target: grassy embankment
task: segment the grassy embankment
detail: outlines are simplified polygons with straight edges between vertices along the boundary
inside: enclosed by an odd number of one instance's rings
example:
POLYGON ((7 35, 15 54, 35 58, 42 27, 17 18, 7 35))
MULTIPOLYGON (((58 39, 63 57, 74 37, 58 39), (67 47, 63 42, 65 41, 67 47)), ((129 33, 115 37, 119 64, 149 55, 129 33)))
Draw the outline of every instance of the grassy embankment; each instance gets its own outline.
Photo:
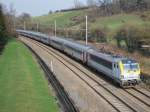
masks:
POLYGON ((52 96, 52 92, 51 94, 48 87, 48 84, 44 77, 44 73, 40 70, 40 66, 39 66, 29 50, 21 43, 14 39, 9 41, 7 45, 6 45, 2 55, 0 55, 0 106, 0 112, 57 112, 58 110, 57 104, 55 102, 54 96, 52 96))
MULTIPOLYGON (((94 20, 96 21, 90 22, 90 20, 88 24, 89 26, 89 30, 102 28, 106 27, 108 30, 108 38, 111 37, 113 37, 117 30, 122 26, 126 24, 135 24, 140 26, 138 27, 146 25, 150 25, 150 16, 147 15, 150 15, 150 12, 145 12, 145 15, 149 18, 145 19, 142 18, 140 13, 123 14, 119 14, 111 16, 105 17, 99 17, 94 20)), ((84 22, 86 21, 81 21, 77 22, 79 20, 77 18, 75 22, 74 17, 79 18, 86 18, 83 16, 87 15, 87 11, 85 10, 78 10, 80 11, 75 11, 63 12, 55 13, 43 16, 35 17, 32 19, 36 22, 38 22, 43 25, 53 25, 55 20, 57 21, 57 25, 58 29, 60 27, 68 28, 71 27, 75 27, 80 28, 81 25, 86 23, 84 22), (78 23, 77 24, 73 24, 76 22, 78 23)))
POLYGON ((78 16, 83 16, 84 12, 85 11, 71 11, 67 12, 60 12, 47 15, 36 17, 33 18, 33 21, 38 22, 43 25, 47 26, 54 25, 54 21, 56 20, 57 22, 57 26, 58 28, 63 27, 67 28, 68 27, 72 27, 70 26, 74 25, 75 21, 72 20, 73 17, 78 16))

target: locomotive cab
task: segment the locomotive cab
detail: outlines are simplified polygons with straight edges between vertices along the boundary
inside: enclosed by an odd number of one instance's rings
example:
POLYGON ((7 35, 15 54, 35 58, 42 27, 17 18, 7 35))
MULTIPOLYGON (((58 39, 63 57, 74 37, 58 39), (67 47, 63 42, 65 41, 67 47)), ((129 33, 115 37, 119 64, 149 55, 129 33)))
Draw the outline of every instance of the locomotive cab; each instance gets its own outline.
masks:
POLYGON ((122 60, 119 65, 120 65, 120 78, 122 82, 120 83, 124 86, 128 86, 137 85, 140 81, 140 68, 138 62, 134 61, 136 60, 124 59, 126 60, 122 60))

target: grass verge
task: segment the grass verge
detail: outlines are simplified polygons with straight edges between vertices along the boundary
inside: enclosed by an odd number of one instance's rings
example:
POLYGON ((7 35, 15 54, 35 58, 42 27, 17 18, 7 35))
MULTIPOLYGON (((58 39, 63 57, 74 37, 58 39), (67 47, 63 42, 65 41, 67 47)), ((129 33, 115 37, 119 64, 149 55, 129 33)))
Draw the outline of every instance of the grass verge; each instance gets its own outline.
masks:
POLYGON ((68 12, 62 12, 46 15, 44 16, 34 17, 33 20, 34 21, 38 22, 43 25, 48 26, 54 25, 54 21, 56 20, 58 28, 59 27, 65 27, 72 26, 73 23, 74 25, 74 21, 71 19, 74 17, 83 15, 85 13, 82 11, 70 11, 68 12))
POLYGON ((55 103, 55 99, 49 91, 48 84, 46 80, 45 79, 44 74, 40 68, 36 61, 33 57, 30 51, 21 43, 14 39, 9 41, 5 48, 2 55, 0 57, 0 89, 1 87, 0 94, 0 112, 57 112, 58 110, 57 104, 55 103))

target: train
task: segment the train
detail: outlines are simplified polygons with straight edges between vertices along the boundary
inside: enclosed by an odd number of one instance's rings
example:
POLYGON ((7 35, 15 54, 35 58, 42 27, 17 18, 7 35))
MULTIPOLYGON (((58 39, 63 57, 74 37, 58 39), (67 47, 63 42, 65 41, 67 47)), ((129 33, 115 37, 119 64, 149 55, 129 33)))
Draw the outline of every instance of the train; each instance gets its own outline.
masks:
POLYGON ((139 63, 137 61, 127 57, 123 56, 112 55, 105 53, 99 51, 92 46, 84 45, 72 40, 70 40, 63 38, 51 36, 39 32, 20 30, 16 30, 18 34, 24 36, 38 41, 48 45, 60 51, 65 53, 75 59, 90 67, 99 72, 104 74, 122 87, 131 87, 138 85, 141 81, 140 76, 141 72, 139 63))

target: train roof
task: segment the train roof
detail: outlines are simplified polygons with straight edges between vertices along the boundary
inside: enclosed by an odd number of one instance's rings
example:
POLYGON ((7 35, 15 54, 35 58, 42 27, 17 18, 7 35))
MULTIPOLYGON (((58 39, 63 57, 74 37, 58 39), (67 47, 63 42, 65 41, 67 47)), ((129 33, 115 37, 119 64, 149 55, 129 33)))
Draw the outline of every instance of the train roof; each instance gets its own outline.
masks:
POLYGON ((16 30, 17 32, 26 33, 32 34, 38 36, 40 36, 46 38, 50 38, 51 40, 55 40, 61 42, 62 42, 66 45, 72 47, 72 46, 77 49, 84 50, 88 50, 88 54, 89 53, 96 56, 109 61, 112 62, 117 62, 122 61, 124 63, 137 63, 136 61, 129 58, 123 57, 124 56, 115 55, 115 56, 111 54, 102 53, 95 49, 97 48, 90 46, 88 46, 84 45, 74 41, 75 40, 70 40, 69 38, 69 40, 65 38, 51 36, 51 37, 47 35, 40 32, 28 31, 20 30, 16 30))
POLYGON ((131 63, 137 63, 135 60, 125 57, 117 55, 113 55, 99 52, 92 49, 88 51, 89 53, 96 56, 111 62, 117 62, 121 61, 125 64, 128 63, 126 64, 131 63))
POLYGON ((60 42, 64 42, 64 44, 67 44, 69 46, 73 46, 78 49, 87 50, 91 48, 91 46, 87 46, 74 41, 70 39, 66 39, 61 37, 57 37, 51 36, 51 37, 45 34, 38 32, 30 31, 18 30, 19 32, 28 33, 32 33, 34 35, 46 38, 50 38, 51 40, 55 40, 60 42))
POLYGON ((29 31, 21 30, 17 30, 15 31, 23 33, 32 34, 38 36, 40 36, 45 38, 49 38, 49 36, 40 32, 29 31))
POLYGON ((64 46, 65 45, 72 47, 73 46, 77 49, 87 50, 91 48, 90 46, 87 46, 74 41, 73 40, 60 37, 50 37, 51 40, 56 40, 57 41, 64 42, 64 46))
POLYGON ((74 41, 70 41, 70 40, 67 42, 65 43, 70 46, 74 46, 76 48, 82 49, 83 50, 87 50, 92 48, 89 46, 84 45, 74 41))
POLYGON ((49 38, 49 36, 40 32, 30 32, 33 34, 41 37, 48 38, 49 38))
POLYGON ((51 36, 50 39, 52 40, 65 42, 68 41, 64 39, 59 37, 51 36))

